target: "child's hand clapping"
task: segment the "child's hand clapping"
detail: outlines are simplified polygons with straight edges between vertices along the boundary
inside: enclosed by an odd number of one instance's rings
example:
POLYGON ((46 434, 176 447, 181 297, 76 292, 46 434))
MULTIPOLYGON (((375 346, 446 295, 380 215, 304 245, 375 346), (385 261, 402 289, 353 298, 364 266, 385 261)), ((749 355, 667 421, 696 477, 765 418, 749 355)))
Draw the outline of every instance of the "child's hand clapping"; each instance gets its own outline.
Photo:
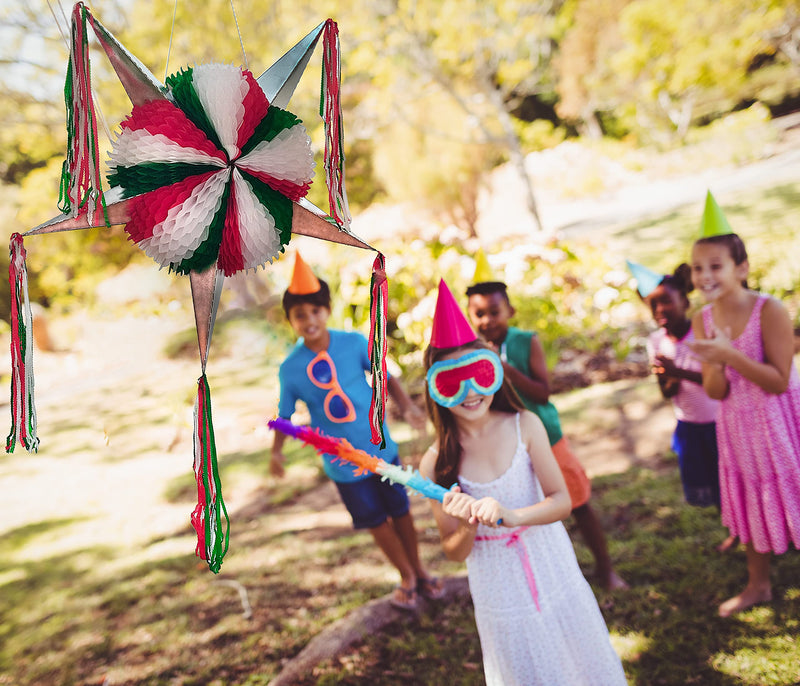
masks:
POLYGON ((730 336, 730 329, 723 330, 715 326, 714 327, 709 338, 696 340, 687 344, 693 352, 705 362, 724 366, 726 364, 730 354, 734 349, 731 343, 730 336))

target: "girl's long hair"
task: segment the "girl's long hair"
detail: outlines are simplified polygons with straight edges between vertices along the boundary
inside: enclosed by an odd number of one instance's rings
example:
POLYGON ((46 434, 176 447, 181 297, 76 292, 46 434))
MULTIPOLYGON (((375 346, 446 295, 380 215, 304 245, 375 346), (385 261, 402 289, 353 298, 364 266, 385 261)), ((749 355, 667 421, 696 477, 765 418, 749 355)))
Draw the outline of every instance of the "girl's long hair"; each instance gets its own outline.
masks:
MULTIPOLYGON (((441 486, 449 488, 457 481, 463 452, 459 441, 458 430, 455 418, 450 410, 435 403, 430 395, 426 384, 426 404, 428 413, 434 425, 438 439, 439 449, 434 469, 434 480, 441 486)), ((489 410, 514 414, 524 410, 524 406, 510 383, 504 378, 501 388, 496 392, 489 410)), ((426 371, 436 362, 451 353, 461 350, 489 349, 483 342, 477 340, 457 347, 443 348, 427 347, 425 354, 425 365, 426 371)))

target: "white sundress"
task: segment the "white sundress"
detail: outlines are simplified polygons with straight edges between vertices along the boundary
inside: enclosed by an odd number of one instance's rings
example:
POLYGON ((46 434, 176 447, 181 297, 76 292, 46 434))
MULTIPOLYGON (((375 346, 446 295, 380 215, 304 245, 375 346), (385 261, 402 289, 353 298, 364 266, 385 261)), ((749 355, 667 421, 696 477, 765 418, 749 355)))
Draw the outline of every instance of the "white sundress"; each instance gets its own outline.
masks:
MULTIPOLYGON (((482 652, 487 686, 614 686, 627 684, 621 662, 610 643, 608 631, 591 588, 581 572, 569 537, 562 522, 512 529, 479 526, 473 548, 466 561, 470 587, 482 652)), ((517 414, 517 446, 510 467, 503 475, 488 483, 473 482, 461 477, 459 482, 463 490, 476 498, 493 497, 510 509, 524 507, 543 500, 543 493, 522 440, 517 414)))

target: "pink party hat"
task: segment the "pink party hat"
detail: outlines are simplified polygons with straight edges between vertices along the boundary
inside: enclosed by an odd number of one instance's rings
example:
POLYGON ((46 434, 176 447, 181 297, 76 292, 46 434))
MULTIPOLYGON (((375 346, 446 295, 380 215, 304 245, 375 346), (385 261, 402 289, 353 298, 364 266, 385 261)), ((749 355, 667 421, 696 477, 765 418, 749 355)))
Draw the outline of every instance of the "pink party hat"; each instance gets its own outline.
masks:
POLYGON ((444 280, 440 280, 436 306, 434 316, 430 343, 433 348, 448 348, 462 345, 474 341, 477 337, 444 280))

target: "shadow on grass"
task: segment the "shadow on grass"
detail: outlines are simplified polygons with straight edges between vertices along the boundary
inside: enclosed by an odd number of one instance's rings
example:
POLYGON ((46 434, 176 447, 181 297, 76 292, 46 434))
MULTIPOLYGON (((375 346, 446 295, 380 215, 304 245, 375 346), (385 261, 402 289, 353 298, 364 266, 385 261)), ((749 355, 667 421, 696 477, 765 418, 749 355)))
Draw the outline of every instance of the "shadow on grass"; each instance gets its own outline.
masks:
POLYGON ((65 528, 77 522, 86 521, 89 517, 75 517, 71 518, 55 519, 31 523, 6 532, 0 535, 0 546, 6 553, 23 548, 35 538, 43 534, 49 533, 60 528, 65 528))
MULTIPOLYGON (((14 674, 15 678, 5 683, 71 683, 58 677, 51 678, 54 668, 59 675, 69 674, 73 665, 70 656, 75 637, 88 630, 86 625, 87 613, 84 603, 82 579, 85 572, 84 566, 109 555, 109 549, 102 547, 91 547, 61 555, 32 560, 4 561, 0 567, 2 590, 0 594, 0 673, 14 674)), ((40 533, 65 526, 68 520, 60 520, 30 527, 40 533)), ((104 649, 96 642, 81 649, 89 652, 104 649)))
MULTIPOLYGON (((628 592, 607 592, 593 585, 615 645, 622 657, 629 683, 643 686, 697 684, 720 686, 769 684, 787 686, 800 680, 800 648, 795 641, 800 622, 800 554, 794 552, 775 558, 773 577, 776 602, 752 609, 731 620, 715 616, 718 603, 741 589, 747 576, 743 550, 720 555, 714 548, 725 535, 715 508, 693 508, 683 503, 675 458, 666 458, 654 469, 635 467, 624 473, 598 478, 593 481, 593 502, 608 535, 610 551, 620 573, 633 586, 628 592)), ((439 609, 412 625, 390 625, 382 635, 368 638, 344 657, 324 664, 299 686, 370 683, 381 686, 421 683, 483 684, 480 650, 471 607, 466 604, 439 609)), ((572 520, 567 522, 583 572, 590 578, 593 561, 572 520)))
MULTIPOLYGON (((238 517, 232 543, 236 550, 215 577, 190 553, 157 552, 166 539, 142 547, 147 560, 134 559, 129 549, 88 548, 69 555, 0 565, 2 637, 0 668, 19 686, 46 684, 122 683, 129 684, 265 684, 322 629, 391 589, 393 573, 367 533, 331 524, 291 525, 292 516, 324 513, 331 505, 328 489, 317 489, 283 505, 250 503, 249 515, 238 517), (245 619, 239 589, 244 589, 252 613, 245 619)), ((645 467, 594 479, 592 502, 604 525, 617 569, 634 587, 629 591, 612 593, 594 589, 631 684, 675 686, 685 684, 724 686, 788 685, 798 682, 800 610, 800 554, 790 553, 774 560, 775 601, 724 621, 715 616, 717 604, 740 589, 746 576, 743 551, 720 555, 713 548, 725 535, 716 511, 684 505, 674 456, 668 456, 645 467)), ((481 653, 470 602, 433 606, 432 610, 409 624, 397 623, 314 670, 300 686, 342 684, 407 685, 411 683, 483 684, 481 653)), ((416 519, 424 558, 434 572, 443 575, 464 569, 443 560, 433 519, 422 502, 425 514, 416 519)), ((39 523, 10 532, 0 542, 17 549, 72 523, 66 519, 39 523)), ((584 574, 591 575, 593 560, 571 520, 567 521, 584 574)), ((230 467, 263 469, 261 453, 253 450, 234 457, 230 467)), ((298 464, 317 457, 297 455, 298 464)))

